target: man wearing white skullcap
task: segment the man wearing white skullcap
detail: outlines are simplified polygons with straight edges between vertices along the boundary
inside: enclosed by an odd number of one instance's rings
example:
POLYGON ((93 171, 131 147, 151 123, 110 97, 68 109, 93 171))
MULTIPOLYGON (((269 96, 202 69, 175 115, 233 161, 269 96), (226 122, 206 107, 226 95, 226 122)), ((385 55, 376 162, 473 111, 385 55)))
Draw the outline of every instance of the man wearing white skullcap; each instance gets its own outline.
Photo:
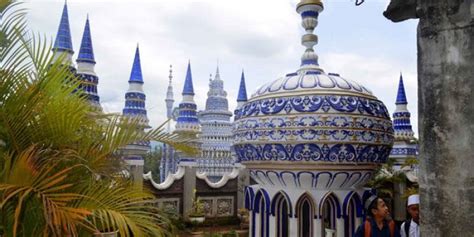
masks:
POLYGON ((419 223, 419 195, 412 195, 408 197, 407 208, 409 214, 410 214, 411 218, 405 221, 401 226, 401 237, 418 237, 420 236, 419 223))

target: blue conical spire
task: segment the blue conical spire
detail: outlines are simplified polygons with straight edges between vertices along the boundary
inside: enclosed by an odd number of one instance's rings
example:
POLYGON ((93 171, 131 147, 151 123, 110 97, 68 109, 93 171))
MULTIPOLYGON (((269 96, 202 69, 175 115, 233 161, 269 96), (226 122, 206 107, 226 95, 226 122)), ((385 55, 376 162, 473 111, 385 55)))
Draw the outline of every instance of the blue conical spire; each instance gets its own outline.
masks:
POLYGON ((137 45, 134 61, 131 73, 129 82, 143 83, 143 80, 141 67, 139 50, 139 46, 137 45))
POLYGON ((67 51, 71 53, 73 53, 72 41, 71 36, 69 23, 68 16, 67 4, 65 2, 62 14, 61 19, 53 49, 54 50, 60 50, 67 51))
POLYGON ((407 104, 407 100, 405 91, 404 86, 402 74, 400 72, 400 77, 398 90, 396 102, 397 106, 399 104, 407 104))
POLYGON ((94 56, 92 43, 90 29, 89 20, 88 16, 87 18, 80 47, 79 54, 77 60, 79 62, 87 62, 94 63, 95 65, 95 60, 94 56))
POLYGON ((182 95, 195 95, 194 93, 192 77, 191 68, 190 62, 188 62, 188 64, 186 76, 185 82, 183 90, 182 95))
POLYGON ((242 69, 241 79, 239 89, 237 100, 237 102, 245 102, 249 99, 247 99, 247 95, 245 81, 244 71, 242 69))

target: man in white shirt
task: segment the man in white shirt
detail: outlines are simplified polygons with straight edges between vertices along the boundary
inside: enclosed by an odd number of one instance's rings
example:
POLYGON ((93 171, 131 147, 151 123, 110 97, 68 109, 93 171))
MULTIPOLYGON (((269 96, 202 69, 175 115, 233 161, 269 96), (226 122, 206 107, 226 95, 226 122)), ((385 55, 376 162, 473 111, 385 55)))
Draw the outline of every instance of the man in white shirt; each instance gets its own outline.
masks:
POLYGON ((401 226, 400 231, 401 237, 420 237, 419 222, 419 195, 410 195, 408 199, 407 208, 409 215, 410 213, 411 218, 405 221, 401 226))

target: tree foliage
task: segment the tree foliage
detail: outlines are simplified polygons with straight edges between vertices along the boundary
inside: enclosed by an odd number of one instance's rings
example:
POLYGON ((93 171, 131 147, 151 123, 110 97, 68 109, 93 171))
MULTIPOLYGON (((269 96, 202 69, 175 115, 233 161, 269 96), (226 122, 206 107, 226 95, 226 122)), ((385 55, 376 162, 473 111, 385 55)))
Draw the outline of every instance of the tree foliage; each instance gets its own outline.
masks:
POLYGON ((120 236, 164 236, 170 234, 170 224, 152 204, 155 198, 148 191, 134 185, 122 172, 126 167, 117 151, 132 142, 154 140, 169 144, 186 152, 194 152, 186 145, 175 141, 186 141, 177 136, 164 133, 163 126, 143 133, 137 119, 111 114, 104 114, 94 109, 77 90, 80 82, 70 70, 69 65, 62 65, 63 59, 53 60, 51 49, 51 43, 42 36, 28 32, 25 17, 26 11, 21 4, 7 1, 1 1, 0 46, 0 228, 4 236, 90 236, 96 232, 118 231, 120 236))

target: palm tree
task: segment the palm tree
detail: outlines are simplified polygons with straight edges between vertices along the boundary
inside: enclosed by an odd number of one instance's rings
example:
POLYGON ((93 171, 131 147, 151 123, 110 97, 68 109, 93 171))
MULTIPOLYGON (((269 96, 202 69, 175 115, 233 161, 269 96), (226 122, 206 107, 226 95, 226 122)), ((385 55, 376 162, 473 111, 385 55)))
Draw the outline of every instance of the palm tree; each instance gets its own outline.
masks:
POLYGON ((80 82, 60 60, 52 61, 51 43, 43 37, 29 33, 25 19, 26 10, 21 8, 21 4, 10 1, 0 0, 0 77, 0 236, 90 236, 95 233, 116 231, 120 236, 166 236, 172 232, 172 227, 153 204, 154 196, 148 191, 134 185, 124 173, 125 165, 120 156, 120 148, 135 141, 156 140, 173 146, 186 152, 194 152, 186 145, 175 141, 184 141, 179 136, 163 133, 163 125, 156 129, 144 132, 140 128, 140 121, 111 114, 105 114, 94 109, 77 90, 80 82))

